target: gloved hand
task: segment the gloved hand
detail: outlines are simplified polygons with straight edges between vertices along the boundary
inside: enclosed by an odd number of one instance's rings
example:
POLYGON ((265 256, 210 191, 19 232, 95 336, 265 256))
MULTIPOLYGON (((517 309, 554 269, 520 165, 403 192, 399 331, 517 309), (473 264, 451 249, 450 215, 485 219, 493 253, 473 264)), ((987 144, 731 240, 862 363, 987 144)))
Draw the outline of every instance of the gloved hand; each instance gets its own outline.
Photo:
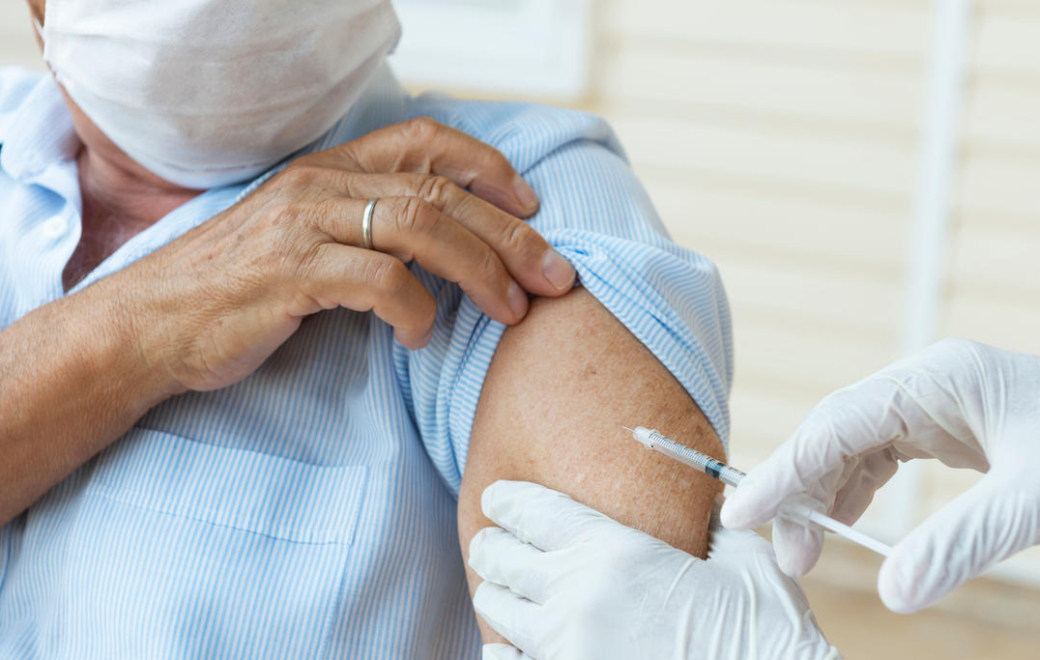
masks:
POLYGON ((797 583, 780 572, 769 544, 755 533, 716 529, 707 561, 701 560, 636 530, 624 526, 558 492, 527 482, 498 481, 483 491, 483 513, 503 528, 492 527, 479 531, 470 544, 469 563, 484 580, 474 595, 474 609, 520 651, 504 645, 486 645, 483 658, 532 658, 538 660, 724 659, 775 658, 840 658, 821 633, 797 583))
MULTIPOLYGON (((1040 363, 1039 357, 1005 351, 964 340, 950 339, 938 343, 824 399, 808 416, 793 436, 747 476, 722 509, 721 518, 726 528, 750 528, 770 520, 783 500, 807 493, 835 518, 849 524, 859 518, 876 492, 897 470, 898 462, 916 458, 935 458, 952 467, 968 467, 988 473, 981 481, 916 528, 895 547, 879 572, 878 589, 883 602, 895 612, 913 612, 930 605, 957 586, 1015 552, 1040 542, 1040 363)), ((776 520, 773 535, 780 566, 790 575, 803 575, 818 560, 823 533, 776 520)))

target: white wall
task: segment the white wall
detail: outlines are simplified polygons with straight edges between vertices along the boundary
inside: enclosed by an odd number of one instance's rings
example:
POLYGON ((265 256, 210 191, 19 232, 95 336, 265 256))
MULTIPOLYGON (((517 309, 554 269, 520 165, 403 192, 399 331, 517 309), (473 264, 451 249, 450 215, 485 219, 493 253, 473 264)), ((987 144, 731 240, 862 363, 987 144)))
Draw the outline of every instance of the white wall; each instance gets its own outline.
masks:
POLYGON ((38 69, 43 67, 33 35, 33 29, 27 4, 24 0, 5 0, 0 6, 0 66, 15 65, 38 69))
MULTIPOLYGON (((732 461, 745 466, 758 462, 791 431, 820 397, 873 371, 899 355, 906 318, 903 311, 922 133, 919 124, 927 88, 933 4, 924 0, 867 0, 854 3, 800 0, 602 0, 600 6, 593 95, 585 105, 607 116, 617 129, 661 213, 677 240, 712 257, 721 267, 734 309, 737 370, 733 401, 732 461)), ((939 274, 941 285, 936 337, 957 335, 1040 354, 1040 195, 1040 4, 1026 1, 984 0, 973 5, 967 56, 967 83, 961 103, 948 249, 939 274)), ((977 476, 929 465, 922 468, 913 520, 921 519, 973 483, 977 476)), ((1040 550, 1021 555, 1003 574, 1012 579, 1040 583, 1040 550)), ((873 521, 878 529, 899 513, 890 507, 873 521)))

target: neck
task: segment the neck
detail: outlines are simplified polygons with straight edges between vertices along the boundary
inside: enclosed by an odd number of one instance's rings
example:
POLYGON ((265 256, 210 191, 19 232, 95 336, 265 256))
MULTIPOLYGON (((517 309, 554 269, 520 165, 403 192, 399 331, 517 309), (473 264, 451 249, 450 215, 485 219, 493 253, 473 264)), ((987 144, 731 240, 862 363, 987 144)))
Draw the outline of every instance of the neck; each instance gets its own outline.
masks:
POLYGON ((132 237, 150 226, 175 209, 198 195, 201 191, 176 186, 148 172, 119 152, 116 158, 110 158, 100 151, 84 145, 77 156, 82 207, 82 229, 81 238, 63 273, 63 279, 66 289, 71 288, 132 237))
POLYGON ((171 211, 198 195, 201 191, 181 187, 166 181, 146 171, 135 163, 119 162, 130 160, 121 154, 121 159, 110 158, 94 149, 84 146, 77 157, 84 218, 98 214, 126 223, 145 228, 156 222, 171 211))
POLYGON ((128 240, 202 192, 175 185, 150 172, 120 150, 79 108, 60 85, 59 86, 70 112, 71 119, 80 144, 77 160, 82 207, 82 232, 80 242, 65 268, 63 279, 67 289, 78 282, 128 240))
POLYGON ((153 224, 170 211, 198 195, 201 191, 175 185, 150 172, 131 158, 114 144, 86 115, 59 84, 59 89, 68 107, 73 126, 81 146, 77 157, 84 218, 92 211, 100 211, 111 214, 115 218, 129 219, 146 227, 153 224))

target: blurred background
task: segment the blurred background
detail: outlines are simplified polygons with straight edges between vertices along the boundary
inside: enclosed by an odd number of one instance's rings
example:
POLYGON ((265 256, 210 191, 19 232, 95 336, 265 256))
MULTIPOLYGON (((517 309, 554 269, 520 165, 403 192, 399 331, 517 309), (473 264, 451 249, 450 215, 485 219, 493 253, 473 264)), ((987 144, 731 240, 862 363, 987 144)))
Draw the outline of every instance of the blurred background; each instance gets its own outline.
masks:
MULTIPOLYGON (((1040 354, 1040 3, 1030 0, 725 0, 395 0, 406 31, 392 63, 412 90, 436 89, 467 97, 524 99, 594 111, 610 120, 675 240, 714 259, 724 276, 734 315, 736 371, 732 402, 731 463, 747 468, 760 461, 791 432, 818 399, 943 336, 963 336, 1011 349, 1040 354)), ((1036 657, 1040 641, 1040 549, 1024 552, 926 612, 908 617, 890 614, 873 591, 879 558, 830 538, 821 563, 803 582, 823 629, 848 658, 971 658, 1036 657)), ((904 467, 859 526, 889 543, 978 480, 973 473, 926 464, 904 467)), ((42 69, 23 2, 0 4, 0 63, 42 69)))

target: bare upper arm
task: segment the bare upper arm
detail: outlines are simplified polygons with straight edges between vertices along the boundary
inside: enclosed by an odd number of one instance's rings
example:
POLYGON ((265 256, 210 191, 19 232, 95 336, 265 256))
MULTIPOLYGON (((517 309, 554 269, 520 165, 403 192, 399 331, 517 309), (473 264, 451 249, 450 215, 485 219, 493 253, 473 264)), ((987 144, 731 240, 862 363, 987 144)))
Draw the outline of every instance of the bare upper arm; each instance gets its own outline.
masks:
MULTIPOLYGON (((560 299, 533 299, 528 317, 520 324, 507 329, 497 349, 484 384, 473 427, 459 502, 459 534, 464 557, 473 534, 492 523, 479 510, 482 489, 497 479, 528 480, 559 490, 627 525, 635 527, 700 557, 705 556, 708 520, 719 483, 638 444, 619 428, 621 424, 652 426, 700 450, 722 458, 722 446, 710 424, 683 387, 655 357, 587 291, 578 288, 560 299)), ((481 580, 467 568, 471 592, 481 580)), ((485 640, 499 639, 481 622, 485 640)))

